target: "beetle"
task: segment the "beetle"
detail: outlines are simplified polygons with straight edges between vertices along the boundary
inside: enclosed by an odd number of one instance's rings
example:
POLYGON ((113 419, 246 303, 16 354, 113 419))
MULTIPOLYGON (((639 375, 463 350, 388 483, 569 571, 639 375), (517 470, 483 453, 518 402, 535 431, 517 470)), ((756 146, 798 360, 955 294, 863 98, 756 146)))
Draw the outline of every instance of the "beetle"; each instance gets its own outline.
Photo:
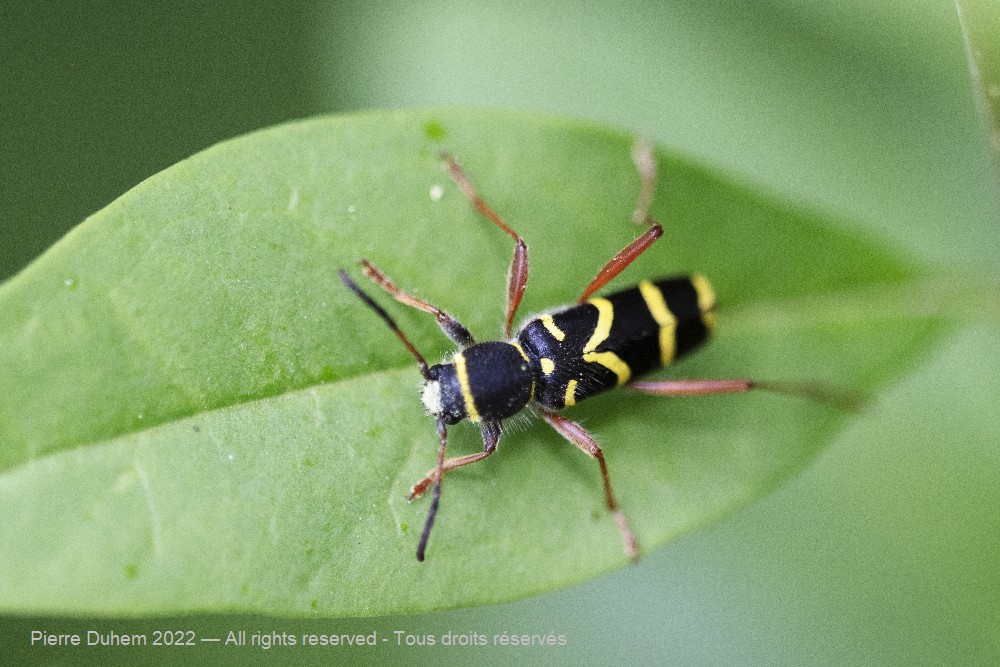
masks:
POLYGON ((697 274, 642 281, 634 287, 603 296, 593 296, 663 235, 663 227, 648 214, 656 179, 656 164, 649 142, 638 141, 632 155, 640 175, 641 187, 634 219, 648 226, 645 232, 610 259, 584 289, 576 303, 531 317, 514 332, 513 322, 527 284, 529 263, 527 244, 479 195, 473 183, 449 153, 441 156, 451 178, 480 214, 513 239, 515 247, 507 281, 505 340, 477 342, 467 328, 451 315, 403 290, 369 260, 361 259, 364 274, 398 302, 433 315, 443 333, 460 348, 445 362, 429 366, 392 317, 352 280, 345 270, 339 269, 341 281, 385 322, 415 359, 424 380, 421 395, 426 412, 436 418, 439 443, 436 465, 409 490, 408 501, 420 497, 433 485, 432 501, 417 548, 417 559, 423 562, 432 526, 439 508, 444 472, 484 460, 497 450, 505 420, 529 409, 599 464, 606 505, 618 527, 626 553, 633 562, 638 560, 640 546, 615 497, 602 448, 584 427, 559 412, 596 394, 623 386, 649 394, 664 396, 707 395, 765 389, 823 399, 823 393, 806 386, 794 386, 743 379, 696 379, 636 381, 637 376, 667 365, 704 344, 715 328, 716 297, 708 280, 697 274), (446 459, 447 427, 467 419, 481 430, 483 451, 446 459))

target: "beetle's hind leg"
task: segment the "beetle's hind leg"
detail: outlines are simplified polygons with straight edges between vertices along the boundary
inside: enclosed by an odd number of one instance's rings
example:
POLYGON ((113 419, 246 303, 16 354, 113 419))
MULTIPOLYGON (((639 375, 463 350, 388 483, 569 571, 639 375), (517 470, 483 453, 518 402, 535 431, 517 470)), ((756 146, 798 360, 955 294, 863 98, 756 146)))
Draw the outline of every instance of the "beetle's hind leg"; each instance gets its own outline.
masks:
POLYGON ((561 435, 588 455, 598 460, 602 475, 606 504, 617 524, 621 535, 626 553, 633 562, 638 562, 639 556, 639 546, 630 525, 617 503, 612 489, 607 467, 602 450, 591 434, 579 424, 567 418, 552 412, 540 409, 537 413, 561 435))
POLYGON ((633 213, 633 221, 639 225, 650 219, 649 213, 654 197, 657 178, 657 165, 653 151, 652 143, 648 138, 642 137, 636 140, 633 146, 632 153, 633 161, 640 176, 640 189, 637 199, 636 208, 633 213))
POLYGON ((815 383, 768 382, 745 379, 679 379, 681 380, 636 381, 629 384, 628 388, 647 394, 661 396, 700 396, 733 393, 744 393, 757 390, 763 390, 812 400, 848 412, 857 412, 862 408, 863 397, 852 393, 840 391, 815 383))
POLYGON ((651 144, 648 140, 638 139, 633 148, 632 157, 640 176, 641 184, 636 208, 632 217, 639 223, 646 223, 650 227, 640 236, 615 255, 599 272, 583 291, 578 302, 583 303, 625 269, 648 249, 663 233, 662 226, 649 215, 649 211, 655 190, 657 167, 651 144))

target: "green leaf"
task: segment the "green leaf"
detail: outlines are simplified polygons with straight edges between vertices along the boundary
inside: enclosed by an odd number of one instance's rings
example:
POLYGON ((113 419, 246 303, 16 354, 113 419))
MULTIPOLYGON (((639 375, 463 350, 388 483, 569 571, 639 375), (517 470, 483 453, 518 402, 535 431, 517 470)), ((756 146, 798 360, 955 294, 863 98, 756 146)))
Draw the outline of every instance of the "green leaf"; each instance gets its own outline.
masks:
MULTIPOLYGON (((451 110, 379 113, 296 122, 225 142, 156 175, 91 217, 0 291, 0 609, 19 612, 129 614, 234 610, 279 614, 366 615, 495 603, 582 581, 627 562, 615 524, 604 508, 598 466, 540 422, 516 422, 492 458, 449 475, 425 564, 413 556, 429 502, 406 503, 405 492, 435 462, 436 434, 418 399, 419 376, 412 360, 385 325, 341 285, 335 270, 343 266, 361 280, 356 261, 367 256, 407 289, 450 311, 483 340, 500 332, 511 239, 477 215, 443 171, 438 155, 444 148, 457 155, 487 201, 530 243, 531 275, 521 314, 573 301, 600 266, 639 232, 629 220, 639 183, 629 155, 633 138, 603 127, 534 114, 451 110)), ((665 223, 665 237, 613 284, 695 270, 711 278, 722 303, 717 340, 663 376, 811 380, 876 397, 939 331, 939 312, 954 300, 903 258, 813 212, 803 212, 661 150, 661 178, 653 213, 665 223)), ((618 498, 646 552, 763 494, 808 462, 849 420, 849 415, 814 402, 774 394, 664 400, 621 390, 570 409, 602 442, 618 498)), ((452 349, 429 316, 398 305, 380 292, 375 295, 430 360, 452 349)), ((482 447, 476 428, 451 428, 450 454, 470 453, 482 447)))

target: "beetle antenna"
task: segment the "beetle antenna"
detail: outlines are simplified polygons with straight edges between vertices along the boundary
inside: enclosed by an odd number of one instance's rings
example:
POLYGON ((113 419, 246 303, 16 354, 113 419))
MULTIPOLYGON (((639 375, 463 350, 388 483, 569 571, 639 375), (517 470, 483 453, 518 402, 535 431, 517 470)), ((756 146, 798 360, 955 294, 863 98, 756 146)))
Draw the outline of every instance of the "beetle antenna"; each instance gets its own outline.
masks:
POLYGON ((428 365, 423 357, 400 329, 392 317, 352 280, 344 269, 339 269, 339 276, 344 284, 369 307, 381 317, 401 341, 409 352, 416 358, 421 375, 427 380, 431 379, 429 372, 428 365))

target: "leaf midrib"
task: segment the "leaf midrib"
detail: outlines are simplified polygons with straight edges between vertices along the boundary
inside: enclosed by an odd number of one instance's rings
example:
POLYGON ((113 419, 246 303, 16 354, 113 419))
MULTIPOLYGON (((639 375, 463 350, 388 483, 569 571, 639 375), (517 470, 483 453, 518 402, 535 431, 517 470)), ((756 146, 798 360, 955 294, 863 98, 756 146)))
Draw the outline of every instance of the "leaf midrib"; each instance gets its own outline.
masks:
MULTIPOLYGON (((778 331, 794 326, 845 321, 845 314, 854 315, 856 321, 876 319, 904 319, 953 318, 972 315, 985 315, 1000 319, 1000 304, 987 298, 989 290, 967 288, 964 281, 959 289, 954 288, 954 274, 939 274, 890 283, 873 283, 864 288, 818 295, 806 295, 778 301, 760 300, 745 304, 725 314, 725 325, 729 331, 778 331), (935 303, 949 308, 928 309, 928 303, 935 303), (943 299, 957 294, 963 299, 943 299), (926 299, 927 295, 936 296, 934 300, 926 299)), ((366 373, 311 384, 257 397, 247 400, 224 403, 206 409, 150 424, 142 429, 121 432, 110 437, 81 441, 70 446, 29 459, 0 474, 6 474, 37 461, 67 452, 102 446, 124 438, 134 437, 179 422, 282 397, 291 397, 304 392, 313 392, 319 388, 334 389, 367 379, 401 374, 413 370, 413 363, 381 368, 366 373)), ((990 285, 995 290, 1000 291, 1000 286, 990 285)))

